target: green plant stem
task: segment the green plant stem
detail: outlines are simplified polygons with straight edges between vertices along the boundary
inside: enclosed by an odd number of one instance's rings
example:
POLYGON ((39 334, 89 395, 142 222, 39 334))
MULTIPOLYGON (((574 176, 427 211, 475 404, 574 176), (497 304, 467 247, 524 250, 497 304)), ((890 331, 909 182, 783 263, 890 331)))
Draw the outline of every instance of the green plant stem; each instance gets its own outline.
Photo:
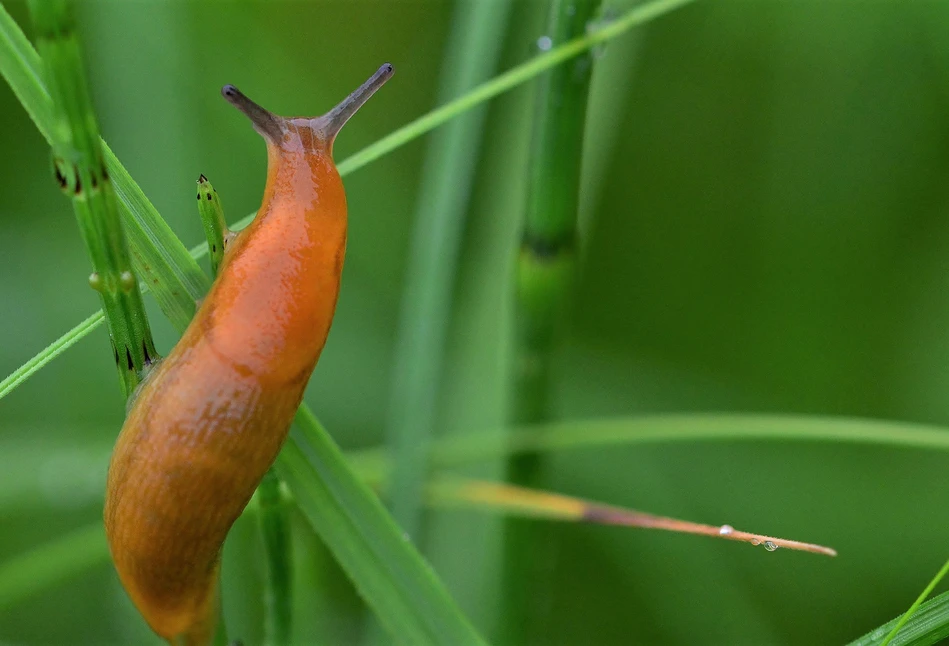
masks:
POLYGON ((47 364, 64 352, 104 322, 104 311, 99 310, 81 322, 13 372, 0 382, 0 399, 6 396, 47 364))
MULTIPOLYGON (((391 505, 395 519, 410 536, 419 537, 427 459, 423 449, 434 431, 445 340, 451 316, 451 297, 460 253, 463 228, 478 160, 486 111, 483 106, 454 120, 432 137, 425 157, 402 300, 389 405, 387 440, 395 457, 391 505)), ((456 4, 443 63, 438 96, 440 101, 447 101, 492 75, 497 65, 510 7, 507 2, 462 2, 456 4)))
MULTIPOLYGON (((134 263, 147 285, 153 286, 156 299, 165 315, 178 326, 184 326, 194 313, 194 300, 201 298, 207 288, 207 279, 194 261, 209 251, 205 242, 197 245, 189 255, 105 143, 103 141, 106 163, 120 200, 127 211, 125 225, 134 263), (193 300, 176 298, 185 293, 193 300)), ((557 47, 518 66, 410 123, 341 162, 337 168, 343 176, 355 171, 449 121, 464 112, 531 79, 547 70, 627 31, 696 0, 657 0, 632 9, 617 19, 593 30, 586 36, 557 47)), ((49 97, 38 75, 39 57, 0 3, 0 70, 44 137, 49 138, 49 97)), ((256 214, 252 212, 232 225, 232 229, 239 230, 247 225, 256 214)), ((45 365, 49 360, 42 352, 27 363, 45 365)), ((34 370, 23 373, 20 383, 33 374, 34 370)), ((95 326, 91 326, 82 333, 87 335, 95 326)), ((0 391, 0 398, 12 390, 0 391)))
POLYGON ((199 214, 205 232, 207 248, 210 253, 211 276, 216 277, 225 252, 226 241, 231 235, 226 223, 222 204, 216 190, 207 178, 202 174, 197 181, 197 201, 199 214))
MULTIPOLYGON (((581 159, 593 56, 588 52, 552 69, 542 76, 536 90, 533 139, 526 211, 516 272, 515 341, 510 418, 513 424, 534 424, 550 417, 549 391, 551 358, 565 303, 571 294, 575 271, 581 159)), ((506 597, 502 618, 502 643, 519 645, 529 640, 532 624, 542 609, 545 572, 553 571, 548 562, 555 558, 547 542, 541 539, 536 525, 520 519, 509 519, 504 528, 502 589, 506 597)), ((599 0, 550 0, 547 28, 541 42, 544 48, 584 36, 599 0)), ((517 454, 508 463, 508 481, 528 488, 537 482, 542 467, 540 454, 517 454)))
MULTIPOLYGON (((288 509, 279 478, 271 467, 258 486, 256 494, 258 517, 266 560, 266 580, 264 594, 265 615, 264 630, 264 646, 289 646, 292 617, 292 600, 290 550, 290 522, 288 509)), ((207 178, 202 173, 197 182, 197 201, 199 214, 205 233, 210 254, 212 276, 216 278, 225 254, 226 246, 232 235, 227 227, 222 204, 216 190, 207 178)), ((219 628, 223 629, 225 624, 222 612, 219 628)))
MULTIPOLYGON (((613 448, 705 442, 727 443, 740 442, 789 442, 838 443, 909 450, 949 452, 949 428, 896 421, 810 416, 708 413, 692 413, 596 419, 577 419, 518 428, 501 437, 499 429, 484 429, 434 440, 429 447, 430 470, 467 466, 523 453, 552 453, 613 448)), ((78 449, 72 444, 45 447, 42 452, 26 447, 5 449, 0 455, 0 490, 14 488, 19 500, 43 501, 49 486, 63 491, 78 486, 66 476, 54 481, 29 480, 28 474, 39 472, 47 455, 59 456, 75 454, 78 449)), ((346 453, 346 461, 361 480, 375 485, 389 478, 392 463, 384 446, 346 453)), ((94 460, 99 459, 101 470, 107 465, 110 446, 84 452, 83 468, 96 468, 94 460)), ((10 508, 0 501, 0 514, 10 508)))
POLYGON ((274 469, 269 469, 257 489, 259 522, 266 559, 266 569, 264 646, 290 646, 292 620, 292 598, 291 531, 289 513, 290 502, 284 492, 281 482, 274 469))
POLYGON ((899 632, 912 617, 939 583, 949 572, 949 560, 947 560, 943 566, 932 579, 907 611, 892 628, 881 644, 881 646, 887 646, 892 642, 899 632))
POLYGON ((143 372, 157 356, 138 284, 135 280, 111 182, 106 170, 101 142, 83 68, 74 20, 66 0, 32 1, 30 7, 37 33, 37 40, 52 101, 51 128, 55 177, 63 192, 71 198, 81 233, 93 266, 90 284, 99 294, 112 342, 112 348, 124 393, 127 397, 140 381, 143 372))
POLYGON ((572 40, 511 69, 478 86, 457 99, 446 104, 413 121, 348 158, 338 165, 340 174, 344 175, 364 166, 474 107, 523 83, 562 63, 618 36, 633 28, 696 0, 656 0, 636 7, 613 20, 603 23, 583 36, 572 40))
MULTIPOLYGON (((716 413, 664 414, 614 418, 560 421, 516 429, 505 437, 493 437, 487 432, 471 433, 444 438, 434 443, 431 448, 432 466, 447 467, 475 463, 524 453, 551 452, 609 447, 694 442, 764 441, 835 442, 893 447, 949 451, 949 428, 921 425, 905 422, 853 418, 783 415, 716 413)), ((377 452, 360 453, 361 459, 379 460, 385 456, 377 452)))

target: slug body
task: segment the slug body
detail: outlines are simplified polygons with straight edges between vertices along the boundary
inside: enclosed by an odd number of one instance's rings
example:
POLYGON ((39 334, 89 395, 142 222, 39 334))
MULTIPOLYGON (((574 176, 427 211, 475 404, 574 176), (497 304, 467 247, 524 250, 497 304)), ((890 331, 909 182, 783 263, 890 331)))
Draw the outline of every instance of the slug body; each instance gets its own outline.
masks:
POLYGON ((334 137, 349 117, 393 72, 388 63, 335 110, 317 119, 275 117, 227 85, 222 93, 248 116, 267 142, 268 172, 262 205, 254 222, 231 242, 217 279, 179 342, 141 386, 117 441, 109 469, 104 517, 111 553, 124 588, 153 630, 172 644, 203 645, 211 642, 216 623, 219 556, 224 539, 279 451, 327 337, 336 306, 347 236, 346 197, 331 155, 334 137))

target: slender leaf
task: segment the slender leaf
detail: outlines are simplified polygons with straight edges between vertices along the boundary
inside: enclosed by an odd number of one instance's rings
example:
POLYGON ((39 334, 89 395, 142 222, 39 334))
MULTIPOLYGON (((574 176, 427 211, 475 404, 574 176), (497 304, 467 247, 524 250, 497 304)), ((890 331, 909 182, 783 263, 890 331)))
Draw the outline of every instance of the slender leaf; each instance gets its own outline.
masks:
MULTIPOLYGON (((459 465, 534 451, 546 452, 625 445, 660 444, 688 442, 775 441, 835 442, 882 446, 949 451, 949 428, 895 421, 837 417, 727 413, 673 414, 591 420, 571 420, 528 427, 511 433, 506 439, 483 432, 452 436, 433 443, 431 448, 433 465, 443 467, 459 465)), ((370 453, 365 457, 377 464, 381 456, 370 453)))
POLYGON ((42 368, 92 331, 101 325, 104 321, 104 312, 100 310, 81 322, 48 346, 0 382, 0 400, 14 390, 42 368))
MULTIPOLYGON (((411 536, 418 536, 427 460, 423 448, 434 432, 445 341, 451 317, 452 295, 470 195, 478 160, 486 111, 481 107, 458 117, 431 138, 424 163, 404 282, 386 432, 395 460, 391 506, 395 519, 411 536)), ((507 2, 462 2, 455 5, 451 31, 447 40, 438 98, 447 101, 492 75, 496 68, 510 8, 507 2)))
POLYGON ((361 593, 371 604, 383 626, 402 644, 478 644, 481 639, 456 608, 434 573, 397 526, 374 494, 347 465, 344 456, 311 412, 301 408, 289 441, 279 455, 276 467, 291 489, 301 510, 320 535, 361 593))
POLYGON ((880 646, 886 646, 891 643, 901 630, 914 615, 925 600, 949 571, 949 559, 945 563, 924 589, 907 611, 893 627, 880 646))
MULTIPOLYGON (((916 611, 889 642, 890 646, 928 646, 939 643, 949 636, 949 592, 945 592, 920 605, 916 611)), ((847 646, 882 646, 884 641, 903 619, 903 614, 852 642, 847 646)))
MULTIPOLYGON (((855 418, 785 415, 691 413, 597 419, 577 419, 515 429, 505 438, 495 428, 440 438, 429 446, 431 469, 443 469, 507 457, 522 451, 552 453, 613 447, 703 442, 789 442, 844 443, 905 449, 949 451, 949 428, 898 421, 855 418)), ((39 477, 51 470, 43 465, 76 453, 75 444, 69 443, 60 447, 46 446, 41 452, 32 446, 18 447, 8 442, 0 446, 0 490, 15 490, 19 499, 41 499, 43 486, 54 486, 57 491, 81 489, 82 474, 95 468, 96 459, 104 469, 108 459, 107 447, 94 447, 77 457, 76 467, 57 466, 55 482, 39 477)), ((392 463, 384 447, 349 452, 345 458, 351 469, 364 481, 375 484, 389 477, 392 463)), ((0 511, 6 510, 5 498, 0 500, 0 511)))

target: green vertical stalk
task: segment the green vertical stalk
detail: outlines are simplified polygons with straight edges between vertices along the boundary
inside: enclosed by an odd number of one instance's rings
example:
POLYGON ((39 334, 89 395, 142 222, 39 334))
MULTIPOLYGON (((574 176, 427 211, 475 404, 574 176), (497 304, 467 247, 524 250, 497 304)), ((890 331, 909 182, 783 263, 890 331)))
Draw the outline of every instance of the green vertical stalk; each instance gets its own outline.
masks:
POLYGON ((274 469, 270 469, 258 487, 257 494, 259 501, 258 515, 266 557, 267 585, 265 592, 265 609, 264 646, 289 646, 291 637, 292 615, 291 531, 289 515, 289 502, 288 497, 274 469))
MULTIPOLYGON (((425 159, 404 291, 390 402, 387 435, 397 466, 393 474, 393 516, 407 534, 417 536, 420 527, 426 466, 427 444, 433 434, 445 340, 451 312, 451 295, 457 267, 464 221, 476 168, 485 113, 483 106, 457 118, 433 135, 425 159)), ((460 2, 455 5, 452 27, 448 36, 438 98, 441 103, 458 96, 491 76, 496 69, 510 8, 508 2, 460 2)))
POLYGON ((226 243, 231 236, 225 220, 222 204, 216 191, 206 177, 202 174, 197 181, 198 188, 197 195, 198 209, 207 240, 212 276, 216 278, 221 263, 223 259, 226 243))
MULTIPOLYGON (((572 291, 576 262, 580 167, 593 56, 586 53, 547 72, 538 82, 526 213, 516 273, 515 343, 510 421, 518 425, 544 422, 550 415, 549 387, 551 358, 564 306, 572 291)), ((506 599, 502 621, 502 643, 522 644, 530 637, 530 616, 545 587, 539 579, 543 541, 529 521, 511 519, 506 524, 503 551, 503 574, 506 599)), ((583 35, 598 3, 594 0, 550 0, 547 28, 537 47, 547 49, 583 35)), ((536 483, 542 466, 539 454, 524 454, 508 461, 508 481, 527 487, 536 483)))
MULTIPOLYGON (((287 498, 276 472, 271 468, 265 475, 258 487, 256 494, 258 504, 257 511, 266 559, 267 580, 264 595, 265 614, 264 646, 289 646, 292 621, 292 606, 290 544, 291 531, 287 498)), ((197 197, 198 209, 208 244, 212 273, 215 278, 223 260, 226 247, 233 235, 227 227, 222 204, 216 191, 208 179, 202 173, 197 182, 198 186, 197 197)), ((219 633, 223 631, 224 624, 223 619, 219 623, 219 633)))
POLYGON ((74 18, 66 0, 32 0, 29 4, 37 35, 37 45, 52 102, 52 127, 50 131, 53 154, 54 177, 63 192, 71 198, 81 233, 93 266, 90 285, 99 293, 124 394, 128 396, 139 382, 146 367, 157 357, 138 284, 132 271, 129 253, 121 225, 116 197, 106 169, 105 159, 83 67, 74 18))

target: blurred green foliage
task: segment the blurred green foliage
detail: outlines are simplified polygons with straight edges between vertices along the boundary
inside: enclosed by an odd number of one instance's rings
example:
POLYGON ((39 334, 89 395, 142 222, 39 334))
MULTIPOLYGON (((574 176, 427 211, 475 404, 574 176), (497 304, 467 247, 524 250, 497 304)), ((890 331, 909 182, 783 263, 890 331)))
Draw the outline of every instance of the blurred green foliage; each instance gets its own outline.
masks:
MULTIPOLYGON (((697 3, 606 46, 594 74, 583 182, 584 263, 567 343, 557 357, 555 402, 560 416, 582 417, 662 411, 737 410, 855 415, 949 424, 949 38, 949 4, 933 2, 759 2, 697 3)), ((888 448, 731 443, 593 450, 550 457, 544 487, 614 504, 833 545, 841 554, 833 560, 664 533, 544 523, 554 587, 542 590, 541 641, 553 643, 841 643, 903 612, 947 555, 949 526, 940 519, 949 502, 944 455, 888 448)), ((326 2, 78 2, 79 20, 99 121, 106 140, 186 244, 202 241, 193 183, 202 172, 213 181, 233 220, 258 206, 267 162, 259 138, 218 96, 220 86, 231 81, 278 113, 319 113, 334 104, 385 59, 394 62, 398 76, 350 124, 335 148, 339 160, 432 107, 452 5, 434 0, 326 2)), ((417 141, 346 178, 352 225, 338 318, 306 398, 343 447, 373 446, 382 440, 399 302, 424 141, 417 141)), ((438 414, 441 433, 497 428, 503 419, 514 259, 526 178, 507 170, 528 165, 532 84, 494 100, 469 216, 438 414)), ((6 85, 0 83, 0 373, 6 375, 98 306, 86 280, 90 269, 68 205, 51 180, 48 148, 6 85)), ((0 450, 42 456, 63 442, 92 450, 112 443, 125 412, 102 328, 0 402, 0 450)), ((108 565, 0 614, 0 640, 24 644, 153 643, 108 565)), ((490 638, 496 622, 499 521, 454 510, 431 515, 423 547, 474 623, 490 638)), ((363 628, 363 609, 351 589, 302 523, 297 524, 298 634, 335 643, 357 643, 363 628)), ((0 560, 99 518, 100 507, 55 485, 70 463, 59 455, 23 476, 42 481, 49 499, 0 506, 0 560)), ((252 523, 239 522, 225 552, 225 595, 233 633, 257 644, 262 601, 253 595, 264 564, 252 523)), ((516 1, 501 68, 524 61, 541 32, 544 2, 516 1)), ((175 342, 171 328, 149 302, 160 352, 175 342)), ((22 2, 4 3, 30 33, 22 2)), ((497 464, 470 473, 497 474, 497 464)))

